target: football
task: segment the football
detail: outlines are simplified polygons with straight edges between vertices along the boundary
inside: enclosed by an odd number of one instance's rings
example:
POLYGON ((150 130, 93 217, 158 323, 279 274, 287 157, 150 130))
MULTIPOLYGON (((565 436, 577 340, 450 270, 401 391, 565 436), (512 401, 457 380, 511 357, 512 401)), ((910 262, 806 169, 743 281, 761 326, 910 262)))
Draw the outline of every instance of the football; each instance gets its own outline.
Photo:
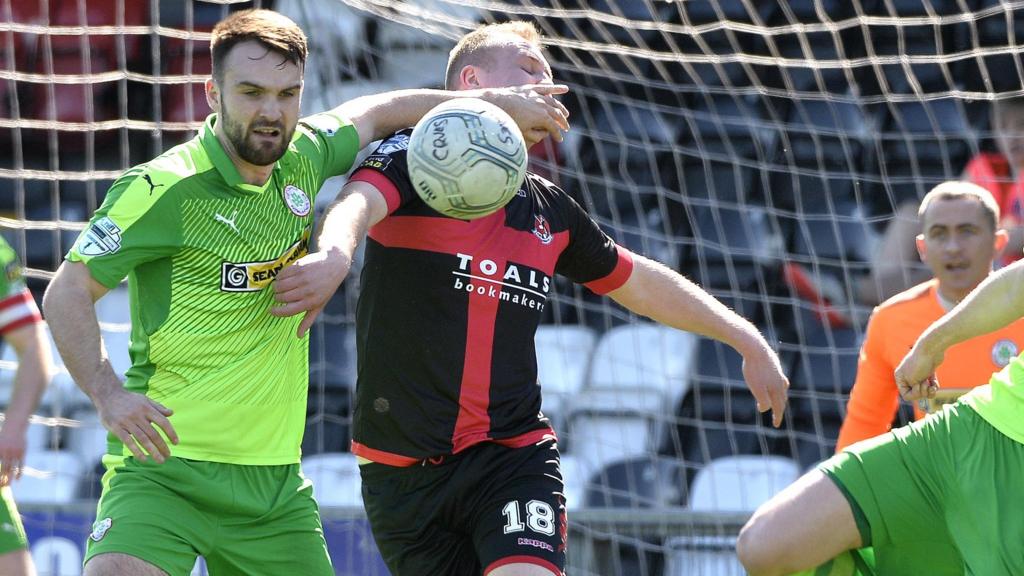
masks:
POLYGON ((498 107, 479 99, 471 98, 457 98, 446 102, 432 109, 415 125, 409 142, 407 160, 410 179, 414 189, 424 202, 438 212, 457 219, 471 220, 492 214, 507 204, 521 187, 526 172, 527 152, 523 136, 511 117, 498 107))

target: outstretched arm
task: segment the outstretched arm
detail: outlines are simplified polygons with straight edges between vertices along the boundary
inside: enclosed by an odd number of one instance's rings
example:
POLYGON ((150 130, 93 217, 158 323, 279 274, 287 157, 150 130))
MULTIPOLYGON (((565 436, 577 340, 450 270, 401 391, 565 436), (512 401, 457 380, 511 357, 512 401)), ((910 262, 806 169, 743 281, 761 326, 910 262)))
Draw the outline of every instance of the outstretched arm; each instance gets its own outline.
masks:
POLYGON ((905 400, 913 401, 926 397, 933 398, 938 387, 934 374, 948 348, 958 343, 1001 328, 1024 316, 1024 261, 1019 261, 991 274, 951 311, 930 326, 918 339, 914 346, 896 369, 895 378, 901 394, 905 400))
POLYGON ((568 110, 553 97, 568 90, 565 85, 540 84, 505 88, 456 91, 421 89, 400 90, 355 98, 335 108, 333 112, 353 123, 359 135, 361 148, 396 131, 413 125, 432 108, 446 101, 457 98, 472 97, 483 99, 505 110, 517 124, 528 141, 538 141, 548 134, 558 141, 562 141, 562 132, 568 130, 568 110))
POLYGON ((282 270, 274 281, 275 298, 283 305, 271 308, 271 315, 283 317, 306 312, 297 330, 297 337, 302 337, 311 326, 322 309, 349 273, 355 251, 369 228, 387 215, 387 204, 383 195, 375 186, 363 181, 350 181, 344 187, 336 200, 328 206, 319 226, 317 238, 317 251, 309 254, 282 270))
POLYGON ((167 417, 172 411, 142 394, 126 391, 114 371, 102 343, 94 302, 107 293, 107 288, 94 279, 85 264, 66 260, 60 267, 47 289, 43 302, 44 313, 65 366, 76 383, 91 399, 104 426, 124 443, 138 460, 146 460, 147 453, 160 463, 170 455, 170 450, 153 425, 159 426, 174 444, 179 440, 167 417))
POLYGON ((49 368, 51 364, 50 348, 45 335, 44 324, 40 321, 16 328, 3 336, 6 342, 13 347, 17 355, 18 365, 14 380, 14 387, 0 432, 0 486, 6 486, 13 477, 20 477, 26 446, 26 434, 31 414, 35 410, 49 380, 49 368))
POLYGON ((634 254, 634 267, 627 282, 608 295, 632 311, 671 327, 696 333, 729 344, 743 356, 743 373, 747 384, 756 399, 759 411, 772 410, 774 426, 779 427, 785 410, 788 382, 782 371, 778 358, 756 327, 689 280, 664 265, 634 254))

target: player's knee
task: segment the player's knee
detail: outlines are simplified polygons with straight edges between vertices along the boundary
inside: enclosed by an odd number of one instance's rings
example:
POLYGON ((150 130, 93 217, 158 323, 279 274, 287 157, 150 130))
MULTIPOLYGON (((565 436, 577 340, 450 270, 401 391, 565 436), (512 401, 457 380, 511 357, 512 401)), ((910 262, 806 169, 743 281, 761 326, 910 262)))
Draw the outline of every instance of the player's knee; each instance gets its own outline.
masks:
POLYGON ((765 520, 756 515, 742 528, 737 541, 736 548, 737 556, 749 574, 753 576, 774 576, 783 573, 778 570, 779 555, 776 548, 772 543, 771 532, 765 520))

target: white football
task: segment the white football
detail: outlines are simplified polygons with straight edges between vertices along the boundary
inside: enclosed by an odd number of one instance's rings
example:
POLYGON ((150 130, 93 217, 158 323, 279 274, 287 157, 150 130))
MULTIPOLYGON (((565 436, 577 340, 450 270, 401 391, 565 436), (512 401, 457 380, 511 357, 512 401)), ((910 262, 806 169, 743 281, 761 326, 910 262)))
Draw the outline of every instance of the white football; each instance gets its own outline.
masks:
POLYGON ((527 162, 526 144, 520 130, 509 116, 497 106, 476 98, 458 98, 446 102, 429 111, 414 127, 408 146, 407 161, 411 184, 423 201, 440 213, 456 218, 469 220, 489 215, 505 206, 519 190, 525 177, 527 162))

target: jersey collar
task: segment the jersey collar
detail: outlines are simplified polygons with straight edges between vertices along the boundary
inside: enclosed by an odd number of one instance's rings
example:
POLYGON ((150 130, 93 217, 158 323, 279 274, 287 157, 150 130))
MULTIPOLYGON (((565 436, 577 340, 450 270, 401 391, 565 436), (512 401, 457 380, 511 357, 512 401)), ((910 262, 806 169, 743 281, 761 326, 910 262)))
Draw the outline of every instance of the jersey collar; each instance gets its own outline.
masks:
MULTIPOLYGON (((252 192, 261 192, 267 189, 274 180, 273 175, 262 187, 246 183, 242 179, 237 169, 223 148, 214 131, 214 125, 217 119, 217 113, 211 113, 206 119, 199 139, 207 155, 224 180, 227 185, 233 187, 252 192)), ((278 171, 278 166, 275 162, 274 171, 278 171)))

